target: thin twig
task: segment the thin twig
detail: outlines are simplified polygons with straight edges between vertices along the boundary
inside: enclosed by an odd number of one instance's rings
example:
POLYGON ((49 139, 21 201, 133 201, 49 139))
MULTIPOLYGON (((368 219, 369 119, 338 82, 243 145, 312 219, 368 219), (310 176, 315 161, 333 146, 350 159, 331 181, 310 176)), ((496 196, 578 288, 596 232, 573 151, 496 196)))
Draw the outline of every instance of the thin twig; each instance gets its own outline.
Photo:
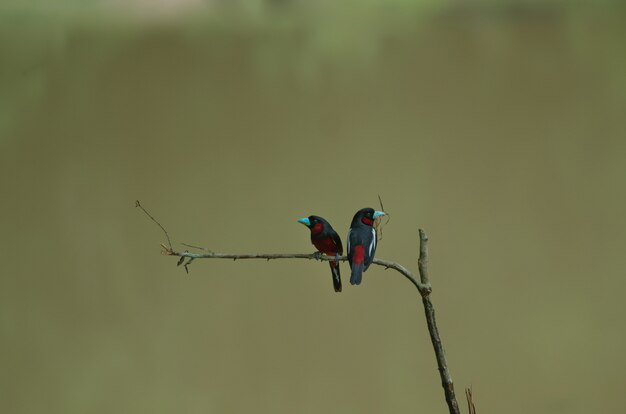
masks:
POLYGON ((164 227, 140 204, 139 200, 136 200, 136 202, 135 206, 139 208, 153 221, 162 229, 165 235, 169 246, 171 250, 172 248, 172 244, 168 233, 164 227))
POLYGON ((476 414, 476 409, 473 400, 473 392, 471 387, 465 389, 465 392, 468 405, 468 410, 469 414, 476 414))
POLYGON ((196 249, 206 251, 211 251, 206 248, 200 246, 190 245, 192 244, 183 243, 181 242, 180 244, 187 247, 196 249))
POLYGON ((383 228, 389 223, 391 216, 389 212, 385 210, 382 200, 381 196, 379 194, 378 197, 380 207, 380 211, 387 213, 385 215, 377 218, 374 225, 377 232, 377 241, 379 242, 383 240, 383 228), (383 218, 385 221, 384 225, 382 222, 383 218))
POLYGON ((382 199, 380 195, 381 194, 378 194, 378 198, 381 211, 385 211, 383 204, 382 199))

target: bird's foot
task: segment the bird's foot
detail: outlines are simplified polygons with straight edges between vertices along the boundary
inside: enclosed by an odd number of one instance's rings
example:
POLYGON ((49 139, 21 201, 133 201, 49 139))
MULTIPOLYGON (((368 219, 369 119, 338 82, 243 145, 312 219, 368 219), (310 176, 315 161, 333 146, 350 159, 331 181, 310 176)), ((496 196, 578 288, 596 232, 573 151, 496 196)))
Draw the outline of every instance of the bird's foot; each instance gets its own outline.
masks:
POLYGON ((316 260, 321 260, 322 254, 321 252, 317 251, 313 253, 313 258, 316 260))

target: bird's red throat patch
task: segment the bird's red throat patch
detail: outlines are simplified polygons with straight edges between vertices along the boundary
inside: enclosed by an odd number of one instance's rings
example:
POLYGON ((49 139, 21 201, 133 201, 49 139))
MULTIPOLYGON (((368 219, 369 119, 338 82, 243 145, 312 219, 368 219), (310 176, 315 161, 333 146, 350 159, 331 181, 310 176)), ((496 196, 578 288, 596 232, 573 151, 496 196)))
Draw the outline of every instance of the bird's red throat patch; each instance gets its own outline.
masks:
POLYGON ((318 222, 319 223, 314 224, 312 228, 311 226, 311 233, 315 235, 316 234, 318 234, 323 231, 323 224, 318 222))

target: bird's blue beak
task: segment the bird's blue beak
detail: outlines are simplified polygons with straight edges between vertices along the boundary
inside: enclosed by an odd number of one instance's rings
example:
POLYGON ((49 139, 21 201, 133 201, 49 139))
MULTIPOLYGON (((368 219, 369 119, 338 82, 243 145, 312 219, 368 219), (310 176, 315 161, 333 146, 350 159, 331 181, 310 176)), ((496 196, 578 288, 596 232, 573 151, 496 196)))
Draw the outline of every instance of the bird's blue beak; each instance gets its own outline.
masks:
POLYGON ((373 215, 374 220, 375 219, 381 216, 386 215, 386 213, 381 211, 375 211, 373 215))
POLYGON ((298 219, 297 221, 307 226, 308 227, 310 226, 310 222, 308 218, 300 218, 302 219, 298 219))

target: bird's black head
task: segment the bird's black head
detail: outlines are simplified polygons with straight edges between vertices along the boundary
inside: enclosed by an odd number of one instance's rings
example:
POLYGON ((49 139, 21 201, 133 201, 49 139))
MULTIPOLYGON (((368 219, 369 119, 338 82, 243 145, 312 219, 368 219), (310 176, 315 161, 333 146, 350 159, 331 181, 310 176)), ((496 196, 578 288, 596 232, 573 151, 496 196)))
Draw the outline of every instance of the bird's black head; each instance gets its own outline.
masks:
POLYGON ((321 217, 313 215, 310 216, 305 218, 298 219, 298 221, 306 226, 311 229, 318 229, 320 230, 324 228, 328 223, 326 220, 321 217))
POLYGON ((351 226, 352 227, 363 225, 373 226, 375 219, 386 214, 381 211, 376 211, 372 208, 363 208, 356 213, 353 218, 351 226))

